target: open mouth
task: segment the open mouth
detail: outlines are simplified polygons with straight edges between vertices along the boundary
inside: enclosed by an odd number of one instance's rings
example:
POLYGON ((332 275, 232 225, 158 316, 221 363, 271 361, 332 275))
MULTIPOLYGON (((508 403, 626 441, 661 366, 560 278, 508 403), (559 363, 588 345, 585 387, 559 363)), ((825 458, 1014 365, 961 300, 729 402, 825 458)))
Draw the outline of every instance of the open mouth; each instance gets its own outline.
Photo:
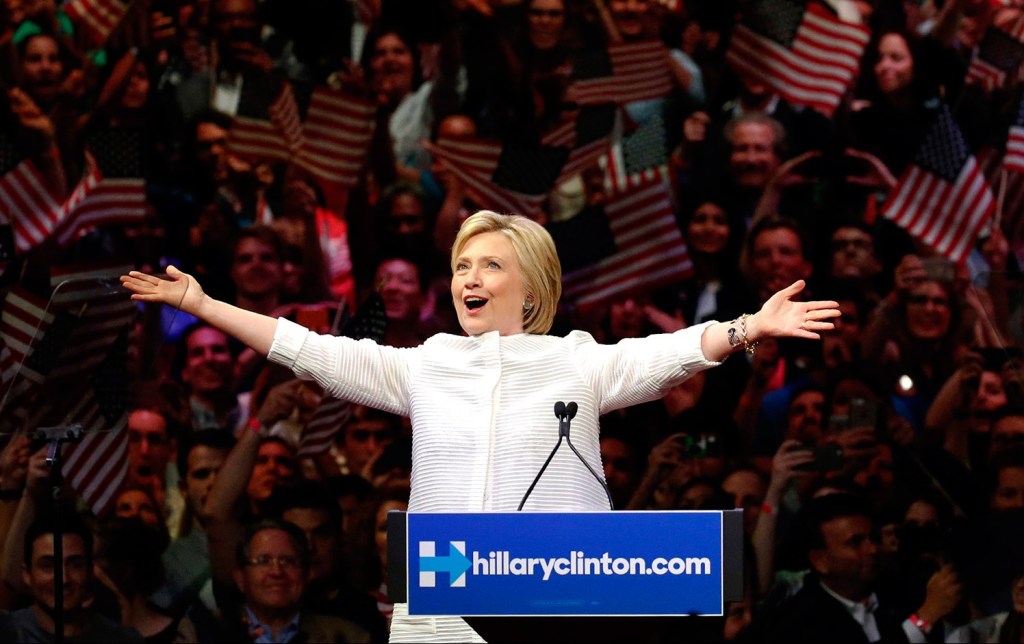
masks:
POLYGON ((469 310, 473 311, 478 310, 483 307, 487 303, 487 299, 475 296, 471 296, 464 298, 464 304, 469 310))

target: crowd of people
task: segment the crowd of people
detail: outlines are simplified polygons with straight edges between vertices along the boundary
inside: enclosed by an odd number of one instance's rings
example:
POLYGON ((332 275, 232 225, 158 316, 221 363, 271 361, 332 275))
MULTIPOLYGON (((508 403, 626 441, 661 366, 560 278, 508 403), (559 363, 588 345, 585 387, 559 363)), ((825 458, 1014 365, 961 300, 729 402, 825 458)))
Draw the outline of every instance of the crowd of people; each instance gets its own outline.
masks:
MULTIPOLYGON (((153 275, 179 266, 213 299, 330 335, 352 335, 409 350, 440 334, 477 335, 457 300, 450 253, 464 221, 477 210, 502 210, 440 150, 442 142, 500 141, 535 147, 582 114, 570 91, 580 58, 625 42, 661 42, 672 87, 661 96, 616 105, 607 154, 549 186, 533 219, 553 233, 564 270, 583 265, 608 244, 604 206, 632 184, 611 169, 615 159, 667 187, 690 264, 683 277, 642 279, 591 306, 527 299, 525 332, 570 338, 576 329, 607 345, 744 317, 798 281, 796 301, 834 300, 841 314, 820 337, 769 337, 643 402, 601 415, 599 455, 616 510, 743 509, 746 596, 717 617, 666 620, 657 640, 1024 642, 1024 314, 1019 267, 1024 258, 1024 209, 1011 172, 990 175, 997 213, 964 261, 951 262, 885 216, 881 205, 916 158, 929 124, 947 107, 978 160, 1004 149, 1024 92, 1014 76, 994 86, 964 81, 971 61, 994 29, 1010 33, 1024 18, 1020 3, 999 0, 829 1, 832 12, 871 31, 856 80, 832 115, 788 102, 760 80, 737 72, 726 59, 732 32, 752 0, 134 0, 102 39, 77 2, 6 0, 0 4, 0 83, 9 103, 0 109, 0 174, 28 158, 51 193, 69 196, 113 133, 129 133, 145 193, 143 214, 28 245, 8 209, 0 233, 3 292, 50 297, 54 265, 119 264, 153 275), (372 109, 371 137, 349 181, 329 181, 305 164, 239 146, 237 134, 245 119, 272 122, 285 87, 308 124, 315 92, 326 87, 372 109), (541 307, 551 329, 532 328, 541 307)), ((62 561, 56 559, 48 456, 7 410, 0 468, 1 640, 53 641, 55 567, 63 569, 63 629, 68 641, 387 641, 394 607, 387 594, 386 512, 409 508, 417 425, 406 415, 374 409, 372 396, 343 405, 329 442, 313 446, 308 432, 328 406, 322 385, 295 376, 277 348, 257 346, 186 305, 186 292, 174 300, 142 301, 127 335, 126 472, 103 507, 90 506, 79 480, 64 493, 62 561)), ((547 509, 603 490, 537 490, 547 509)), ((5 298, 0 333, 12 351, 13 304, 5 298)), ((9 209, 14 188, 0 176, 0 204, 9 209)), ((472 484, 440 466, 428 478, 472 484)))

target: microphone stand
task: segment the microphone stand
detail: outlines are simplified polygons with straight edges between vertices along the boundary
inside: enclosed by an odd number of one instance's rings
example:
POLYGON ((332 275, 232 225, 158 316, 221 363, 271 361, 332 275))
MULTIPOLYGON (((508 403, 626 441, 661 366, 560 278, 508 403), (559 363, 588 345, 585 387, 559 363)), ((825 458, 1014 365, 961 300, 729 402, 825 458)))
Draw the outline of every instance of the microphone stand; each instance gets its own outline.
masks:
POLYGON ((522 511, 524 505, 559 448, 564 437, 566 443, 602 487, 608 497, 609 509, 614 510, 614 503, 608 486, 584 458, 570 440, 570 420, 575 417, 579 407, 574 401, 567 404, 559 400, 554 407, 555 416, 559 419, 559 436, 558 441, 548 456, 539 472, 529 487, 516 511, 522 511))
POLYGON ((61 515, 63 478, 60 445, 81 439, 84 427, 78 422, 71 425, 39 428, 35 431, 33 437, 35 441, 47 443, 46 463, 50 468, 49 474, 50 492, 54 506, 53 523, 54 581, 54 643, 60 644, 64 642, 63 588, 64 584, 63 555, 63 529, 61 515))

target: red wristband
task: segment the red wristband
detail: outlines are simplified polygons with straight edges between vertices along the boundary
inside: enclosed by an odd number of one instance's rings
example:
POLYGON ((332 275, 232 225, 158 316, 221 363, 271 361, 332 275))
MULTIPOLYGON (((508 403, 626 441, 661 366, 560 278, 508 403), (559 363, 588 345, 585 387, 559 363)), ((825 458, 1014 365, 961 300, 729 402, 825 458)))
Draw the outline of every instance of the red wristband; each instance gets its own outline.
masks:
POLYGON ((761 507, 761 514, 771 515, 775 511, 772 505, 766 502, 764 502, 761 507))
POLYGON ((263 426, 261 422, 255 417, 251 417, 247 422, 246 427, 253 432, 258 436, 262 437, 263 426))
POLYGON ((915 613, 908 616, 908 621, 927 635, 932 629, 932 625, 927 621, 922 618, 915 613))

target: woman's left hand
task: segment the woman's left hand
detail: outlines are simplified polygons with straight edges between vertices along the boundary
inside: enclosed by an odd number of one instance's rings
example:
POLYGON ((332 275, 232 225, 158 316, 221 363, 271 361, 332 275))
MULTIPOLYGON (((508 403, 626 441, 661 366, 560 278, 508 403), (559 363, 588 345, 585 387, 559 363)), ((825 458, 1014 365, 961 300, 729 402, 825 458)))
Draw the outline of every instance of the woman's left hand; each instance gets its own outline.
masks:
POLYGON ((834 330, 834 325, 830 320, 841 315, 836 301, 815 301, 803 302, 792 299, 802 292, 806 284, 802 279, 771 296, 749 323, 751 339, 758 340, 769 337, 793 337, 816 340, 820 338, 820 332, 834 330))

